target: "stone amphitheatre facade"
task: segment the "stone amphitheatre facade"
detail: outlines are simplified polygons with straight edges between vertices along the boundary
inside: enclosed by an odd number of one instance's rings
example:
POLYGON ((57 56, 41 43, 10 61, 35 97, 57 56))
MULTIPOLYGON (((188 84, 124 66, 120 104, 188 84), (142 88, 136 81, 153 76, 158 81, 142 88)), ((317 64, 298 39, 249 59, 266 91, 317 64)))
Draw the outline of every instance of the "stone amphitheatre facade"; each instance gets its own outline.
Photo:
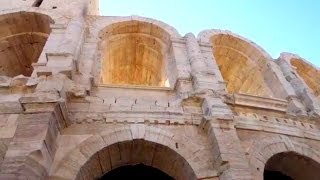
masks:
POLYGON ((93 0, 0 0, 0 179, 21 179, 78 180, 97 179, 122 167, 139 164, 156 169, 177 180, 191 180, 272 179, 271 175, 301 180, 320 180, 320 70, 297 55, 283 52, 278 59, 274 59, 258 45, 247 39, 229 31, 212 29, 201 32, 197 37, 191 33, 182 36, 173 27, 157 20, 135 16, 123 17, 98 16, 98 2, 93 0))

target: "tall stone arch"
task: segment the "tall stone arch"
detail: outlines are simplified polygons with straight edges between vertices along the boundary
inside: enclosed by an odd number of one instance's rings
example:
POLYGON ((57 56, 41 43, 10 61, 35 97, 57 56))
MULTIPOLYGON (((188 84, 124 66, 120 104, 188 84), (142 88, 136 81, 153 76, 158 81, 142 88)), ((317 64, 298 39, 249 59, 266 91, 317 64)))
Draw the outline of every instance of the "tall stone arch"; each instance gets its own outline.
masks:
POLYGON ((212 29, 203 31, 198 36, 198 38, 201 43, 210 43, 213 47, 213 58, 222 75, 224 81, 227 81, 227 90, 231 93, 241 93, 259 96, 279 98, 286 99, 293 91, 283 77, 279 68, 272 60, 271 56, 257 44, 241 36, 225 30, 220 30, 212 29))
POLYGON ((209 156, 211 149, 203 148, 195 148, 190 144, 185 143, 179 139, 179 135, 173 134, 163 129, 140 124, 136 124, 112 130, 108 130, 92 136, 66 154, 57 166, 52 171, 50 178, 55 180, 60 179, 83 179, 101 176, 114 168, 130 164, 142 163, 146 165, 154 167, 177 179, 209 179, 215 176, 213 166, 212 157, 209 156), (128 145, 132 145, 136 145, 137 151, 128 152, 128 145), (112 148, 106 151, 113 154, 109 156, 102 152, 107 148, 112 148), (130 153, 134 154, 132 163, 128 157, 130 153), (97 166, 99 160, 96 158, 100 158, 105 162, 97 166), (116 148, 121 150, 117 153, 111 149, 116 148), (119 152, 123 155, 122 159, 118 158, 119 152), (140 148, 144 153, 138 153, 140 148))

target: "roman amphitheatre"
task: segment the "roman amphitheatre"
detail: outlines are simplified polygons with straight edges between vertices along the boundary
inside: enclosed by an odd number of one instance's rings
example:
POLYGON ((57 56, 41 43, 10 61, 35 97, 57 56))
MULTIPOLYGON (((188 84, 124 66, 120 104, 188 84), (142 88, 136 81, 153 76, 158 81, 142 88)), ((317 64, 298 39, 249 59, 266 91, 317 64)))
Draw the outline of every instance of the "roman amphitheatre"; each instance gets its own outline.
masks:
POLYGON ((316 180, 320 179, 320 70, 302 57, 290 52, 281 53, 277 59, 272 58, 265 50, 254 42, 231 31, 215 29, 207 29, 198 34, 181 35, 175 28, 164 22, 141 16, 118 17, 114 16, 100 16, 98 0, 39 0, 0 0, 0 180, 57 180, 130 179, 223 180, 270 180, 275 179, 316 180))

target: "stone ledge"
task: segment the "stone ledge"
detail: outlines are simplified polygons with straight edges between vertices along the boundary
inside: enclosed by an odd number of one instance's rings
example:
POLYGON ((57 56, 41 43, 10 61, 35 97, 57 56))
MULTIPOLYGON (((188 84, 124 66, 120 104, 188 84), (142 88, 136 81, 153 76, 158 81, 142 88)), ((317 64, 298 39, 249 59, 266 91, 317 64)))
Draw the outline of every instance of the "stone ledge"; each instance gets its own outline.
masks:
POLYGON ((201 123, 202 115, 191 114, 179 115, 172 114, 168 113, 127 113, 129 112, 123 113, 119 112, 105 113, 96 113, 80 112, 76 113, 72 112, 69 112, 69 116, 72 124, 83 124, 100 123, 123 124, 132 124, 141 123, 150 124, 183 125, 198 125, 201 123))
POLYGON ((175 89, 170 87, 153 86, 145 86, 137 85, 121 84, 97 84, 96 86, 99 88, 120 88, 131 89, 135 89, 152 90, 157 90, 168 91, 172 91, 175 89))
POLYGON ((283 112, 287 112, 288 102, 288 101, 281 99, 264 97, 256 96, 245 94, 232 94, 231 97, 227 97, 226 99, 226 103, 229 104, 237 106, 244 106, 254 108, 258 108, 262 109, 278 111, 283 112))
POLYGON ((260 131, 268 132, 287 135, 303 138, 311 139, 316 140, 320 140, 320 131, 315 124, 293 120, 285 118, 269 117, 265 116, 254 118, 255 117, 237 116, 235 118, 235 123, 236 129, 242 129, 260 131))

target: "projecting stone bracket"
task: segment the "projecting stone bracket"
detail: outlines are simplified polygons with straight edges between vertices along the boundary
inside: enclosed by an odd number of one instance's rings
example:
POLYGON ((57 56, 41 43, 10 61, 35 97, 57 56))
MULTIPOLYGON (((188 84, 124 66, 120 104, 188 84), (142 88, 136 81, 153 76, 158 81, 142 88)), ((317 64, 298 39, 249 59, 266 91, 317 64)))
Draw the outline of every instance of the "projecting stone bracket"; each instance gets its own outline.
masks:
POLYGON ((68 53, 46 53, 46 55, 47 63, 36 63, 32 64, 36 73, 38 77, 43 76, 49 76, 51 75, 60 73, 65 75, 69 78, 71 79, 73 75, 74 73, 75 75, 76 64, 73 58, 73 55, 68 53))
POLYGON ((26 113, 44 113, 48 112, 48 113, 52 112, 54 115, 58 125, 60 131, 67 127, 71 124, 69 119, 68 116, 68 112, 66 104, 62 99, 48 99, 44 100, 40 98, 36 97, 24 97, 20 98, 21 107, 23 108, 25 114, 26 113))
POLYGON ((286 112, 288 108, 288 103, 286 100, 273 98, 268 98, 257 96, 250 95, 246 94, 232 94, 231 97, 227 98, 227 103, 230 104, 236 105, 249 107, 256 108, 266 109, 278 111, 282 112, 286 112))
POLYGON ((67 114, 67 107, 65 101, 56 94, 50 93, 36 93, 38 94, 33 94, 28 96, 24 96, 22 97, 18 95, 14 95, 6 96, 7 98, 6 99, 2 98, 0 98, 0 112, 3 114, 19 114, 40 113, 50 113, 50 112, 54 113, 58 122, 59 126, 59 130, 61 130, 67 127, 70 123, 67 114))

